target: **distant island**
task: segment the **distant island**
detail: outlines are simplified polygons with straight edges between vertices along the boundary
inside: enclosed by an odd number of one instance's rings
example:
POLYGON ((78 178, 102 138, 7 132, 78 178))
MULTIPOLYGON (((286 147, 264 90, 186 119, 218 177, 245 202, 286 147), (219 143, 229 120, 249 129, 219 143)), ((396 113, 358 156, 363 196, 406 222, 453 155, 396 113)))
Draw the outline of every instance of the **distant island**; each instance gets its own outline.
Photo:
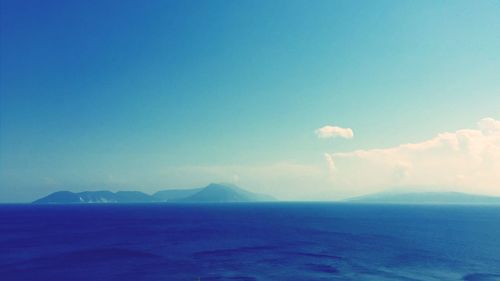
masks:
POLYGON ((429 192, 399 193, 383 192, 381 193, 377 193, 355 197, 344 200, 344 202, 355 203, 391 204, 500 204, 500 197, 470 194, 457 192, 429 192))
MULTIPOLYGON (((59 191, 50 194, 33 202, 35 204, 65 204, 108 203, 160 203, 164 202, 193 203, 215 203, 248 202, 265 202, 278 201, 274 197, 264 194, 254 193, 232 184, 220 184, 212 183, 204 187, 187 189, 170 189, 162 190, 152 194, 148 194, 140 191, 123 191, 113 192, 105 190, 101 191, 85 191, 81 192, 59 191)), ((476 204, 500 204, 500 197, 454 192, 382 192, 349 198, 337 202, 367 204, 476 204)))
POLYGON ((212 183, 205 187, 189 189, 170 189, 159 191, 151 195, 138 191, 120 191, 116 192, 106 191, 86 191, 77 193, 68 191, 59 191, 50 194, 33 202, 35 204, 62 204, 107 203, 149 203, 170 202, 203 203, 248 202, 254 202, 277 201, 274 197, 267 195, 250 192, 234 185, 228 184, 218 184, 212 183))

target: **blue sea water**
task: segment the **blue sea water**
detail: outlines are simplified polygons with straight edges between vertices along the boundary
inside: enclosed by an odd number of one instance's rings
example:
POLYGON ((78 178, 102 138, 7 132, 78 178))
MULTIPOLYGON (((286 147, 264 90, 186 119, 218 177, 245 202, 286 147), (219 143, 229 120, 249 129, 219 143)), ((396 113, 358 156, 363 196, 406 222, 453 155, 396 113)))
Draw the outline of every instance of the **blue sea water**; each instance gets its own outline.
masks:
POLYGON ((194 205, 186 204, 120 205, 0 205, 0 280, 67 280, 71 281, 86 280, 184 280, 378 280, 500 280, 500 207, 488 206, 426 206, 362 205, 319 203, 290 203, 258 204, 245 204, 194 205))

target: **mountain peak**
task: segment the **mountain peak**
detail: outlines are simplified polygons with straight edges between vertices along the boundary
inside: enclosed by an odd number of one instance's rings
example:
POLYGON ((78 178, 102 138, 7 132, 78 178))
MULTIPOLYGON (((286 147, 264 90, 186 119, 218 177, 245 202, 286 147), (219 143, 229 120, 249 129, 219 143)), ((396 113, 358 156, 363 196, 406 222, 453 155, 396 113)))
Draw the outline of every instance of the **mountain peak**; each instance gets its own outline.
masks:
POLYGON ((274 201, 275 199, 269 196, 250 192, 232 184, 211 183, 207 186, 195 194, 191 196, 184 199, 183 201, 192 202, 244 202, 267 201, 274 201))

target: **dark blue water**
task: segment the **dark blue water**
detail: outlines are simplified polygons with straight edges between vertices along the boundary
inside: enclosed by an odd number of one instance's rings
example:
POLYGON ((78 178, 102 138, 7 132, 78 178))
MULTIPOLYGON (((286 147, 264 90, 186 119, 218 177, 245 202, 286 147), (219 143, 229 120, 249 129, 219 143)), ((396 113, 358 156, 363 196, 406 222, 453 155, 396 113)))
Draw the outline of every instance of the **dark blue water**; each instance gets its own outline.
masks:
POLYGON ((282 204, 167 205, 76 205, 60 206, 6 205, 0 206, 0 280, 134 280, 350 280, 500 280, 500 208, 491 206, 392 206, 329 204, 282 204))

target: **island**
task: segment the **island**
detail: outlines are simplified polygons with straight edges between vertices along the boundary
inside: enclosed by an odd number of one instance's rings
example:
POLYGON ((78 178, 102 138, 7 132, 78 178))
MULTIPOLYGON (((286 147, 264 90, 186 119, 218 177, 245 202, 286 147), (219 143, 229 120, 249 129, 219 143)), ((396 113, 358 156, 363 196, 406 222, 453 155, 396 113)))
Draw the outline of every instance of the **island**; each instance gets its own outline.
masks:
POLYGON ((112 203, 159 203, 163 202, 194 203, 217 203, 252 202, 259 202, 276 201, 276 199, 270 195, 255 193, 251 192, 232 184, 222 184, 212 183, 204 187, 188 189, 168 189, 159 191, 151 195, 140 191, 123 191, 113 192, 105 190, 101 191, 85 191, 81 192, 59 191, 50 194, 33 202, 35 204, 69 204, 112 203))
POLYGON ((387 204, 462 204, 500 204, 500 197, 464 193, 458 192, 415 192, 411 193, 393 192, 383 192, 379 193, 371 194, 346 199, 344 202, 353 203, 387 204))

